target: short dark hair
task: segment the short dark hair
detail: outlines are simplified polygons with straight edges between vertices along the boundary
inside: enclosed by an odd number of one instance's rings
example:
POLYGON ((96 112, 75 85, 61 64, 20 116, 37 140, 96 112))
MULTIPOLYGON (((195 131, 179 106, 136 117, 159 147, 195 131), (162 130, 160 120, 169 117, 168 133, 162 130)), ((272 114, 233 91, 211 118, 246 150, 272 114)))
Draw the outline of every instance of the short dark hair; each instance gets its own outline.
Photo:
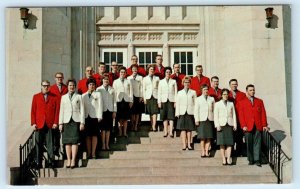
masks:
POLYGON ((103 62, 99 62, 99 66, 98 64, 99 68, 102 64, 103 65, 105 66, 105 63, 103 62))
POLYGON ((42 80, 41 84, 42 86, 43 84, 42 83, 45 82, 50 85, 50 81, 48 80, 42 80))
POLYGON ((232 83, 230 82, 236 81, 234 82, 238 82, 237 79, 231 79, 229 82, 230 85, 232 83))
POLYGON ((77 85, 76 80, 73 78, 69 78, 66 83, 67 87, 68 86, 70 82, 74 83, 75 87, 77 85))
POLYGON ((225 88, 223 89, 222 89, 221 94, 222 96, 224 92, 227 92, 229 94, 230 91, 226 88, 225 88))
POLYGON ((96 80, 93 78, 88 78, 86 82, 86 84, 87 88, 90 83, 94 83, 96 86, 96 80))
POLYGON ((215 79, 219 80, 220 79, 216 76, 214 76, 211 78, 211 82, 214 78, 215 79))
POLYGON ((126 73, 126 70, 127 72, 126 67, 122 66, 118 69, 119 73, 121 70, 125 70, 126 73))
POLYGON ((102 80, 107 79, 109 79, 109 74, 108 73, 104 73, 103 76, 102 80))
POLYGON ((136 64, 132 64, 130 67, 131 71, 132 70, 134 66, 135 67, 138 69, 139 66, 136 64))
POLYGON ((210 87, 206 84, 202 84, 201 87, 201 92, 204 88, 208 88, 210 87))
POLYGON ((255 88, 256 87, 252 84, 248 84, 246 87, 246 91, 249 90, 247 89, 251 87, 255 88))
POLYGON ((171 74, 172 72, 172 68, 168 66, 169 67, 165 67, 164 70, 164 75, 168 69, 169 71, 170 69, 171 74))
POLYGON ((176 64, 181 65, 178 63, 174 63, 173 65, 173 69, 176 64))
POLYGON ((147 73, 152 66, 154 70, 156 66, 156 64, 148 64, 147 69, 147 73))
POLYGON ((202 65, 196 65, 195 70, 197 70, 197 68, 203 68, 202 65))
POLYGON ((56 72, 54 76, 56 77, 57 74, 63 75, 61 76, 64 77, 64 74, 61 72, 56 72))
POLYGON ((155 60, 158 56, 162 57, 162 55, 158 54, 155 56, 155 60))

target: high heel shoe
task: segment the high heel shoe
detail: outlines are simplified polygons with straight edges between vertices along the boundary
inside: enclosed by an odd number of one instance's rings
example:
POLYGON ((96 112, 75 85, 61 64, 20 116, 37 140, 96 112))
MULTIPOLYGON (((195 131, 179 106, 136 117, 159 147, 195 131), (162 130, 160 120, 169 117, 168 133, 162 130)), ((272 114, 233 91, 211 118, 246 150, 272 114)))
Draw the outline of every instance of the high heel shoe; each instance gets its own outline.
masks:
POLYGON ((227 158, 227 165, 232 165, 232 158, 227 158))
POLYGON ((167 137, 169 135, 167 134, 166 134, 162 137, 167 137))

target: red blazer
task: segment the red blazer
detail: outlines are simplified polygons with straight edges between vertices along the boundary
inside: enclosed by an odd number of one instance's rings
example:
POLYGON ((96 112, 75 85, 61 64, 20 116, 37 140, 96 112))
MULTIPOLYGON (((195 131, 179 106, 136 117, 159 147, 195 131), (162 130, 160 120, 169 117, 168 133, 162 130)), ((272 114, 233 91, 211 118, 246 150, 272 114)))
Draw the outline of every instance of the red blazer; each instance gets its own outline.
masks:
MULTIPOLYGON (((143 76, 144 77, 147 75, 145 69, 141 66, 139 66, 138 69, 138 71, 137 71, 139 75, 143 76)), ((126 71, 127 75, 128 76, 132 75, 131 67, 128 67, 126 71)))
POLYGON ((199 80, 197 76, 196 76, 192 78, 190 88, 196 91, 197 96, 200 96, 202 93, 201 89, 201 85, 205 84, 208 85, 209 89, 211 85, 210 83, 210 79, 207 77, 202 75, 200 78, 200 82, 199 80))
POLYGON ((62 95, 66 94, 68 91, 67 87, 64 83, 63 85, 62 83, 61 90, 60 92, 59 89, 57 85, 58 84, 55 84, 50 87, 50 91, 49 92, 55 95, 60 99, 61 99, 62 95))
POLYGON ((267 126, 267 122, 266 113, 263 101, 262 100, 255 97, 254 96, 254 101, 253 106, 248 98, 244 98, 243 100, 239 102, 239 119, 241 128, 243 129, 243 127, 247 127, 248 131, 252 131, 253 127, 254 129, 254 125, 256 126, 257 130, 262 131, 263 131, 263 127, 265 127, 267 126))
POLYGON ((102 85, 103 83, 102 79, 103 81, 103 76, 98 73, 97 73, 93 75, 93 77, 96 81, 96 88, 102 85))
POLYGON ((164 78, 165 77, 164 70, 164 66, 161 66, 161 68, 159 72, 158 66, 156 66, 154 71, 154 75, 159 77, 160 79, 160 80, 164 78))
POLYGON ((114 81, 115 80, 119 78, 119 73, 115 73, 109 72, 109 82, 110 86, 112 86, 114 81))
POLYGON ((238 90, 236 92, 236 97, 234 100, 233 95, 231 90, 229 93, 229 95, 228 100, 234 103, 236 110, 237 115, 238 115, 239 107, 239 102, 245 98, 246 98, 246 94, 245 93, 238 90))
POLYGON ((59 118, 59 102, 58 98, 54 94, 48 93, 47 101, 44 100, 44 96, 42 93, 38 93, 33 96, 31 112, 31 125, 36 124, 38 129, 42 129, 45 124, 49 127, 47 128, 52 128, 53 124, 58 124, 59 118))
POLYGON ((222 90, 219 88, 217 89, 217 93, 214 88, 210 87, 212 88, 209 88, 208 95, 214 98, 215 99, 215 103, 216 102, 220 101, 222 97, 221 94, 222 90))
POLYGON ((184 80, 185 74, 180 73, 179 72, 178 77, 175 73, 171 75, 171 78, 176 80, 177 86, 178 91, 182 90, 184 87, 182 83, 183 78, 184 80))

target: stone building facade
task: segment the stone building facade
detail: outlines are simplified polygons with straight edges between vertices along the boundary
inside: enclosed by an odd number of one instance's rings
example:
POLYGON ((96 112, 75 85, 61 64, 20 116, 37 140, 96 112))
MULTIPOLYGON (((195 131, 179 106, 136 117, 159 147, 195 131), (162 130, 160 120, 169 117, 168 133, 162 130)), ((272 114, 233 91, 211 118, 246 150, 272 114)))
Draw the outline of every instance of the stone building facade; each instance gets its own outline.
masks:
MULTIPOLYGON (((30 108, 32 95, 40 90, 40 83, 42 79, 48 79, 54 84, 54 73, 61 70, 65 75, 65 79, 72 77, 78 80, 84 76, 84 70, 87 65, 91 65, 96 68, 99 61, 105 62, 109 71, 111 61, 116 60, 120 65, 129 66, 131 56, 135 54, 139 57, 139 63, 144 66, 154 62, 155 55, 162 54, 164 66, 172 66, 175 62, 181 64, 181 71, 189 75, 195 75, 194 69, 198 63, 204 66, 204 75, 210 77, 217 75, 220 79, 220 88, 228 88, 228 81, 233 78, 239 79, 239 90, 245 91, 246 84, 254 84, 256 88, 256 95, 264 100, 267 112, 269 126, 274 130, 283 130, 287 147, 289 151, 291 132, 291 24, 290 7, 286 5, 271 6, 275 9, 271 28, 266 28, 266 18, 265 9, 269 6, 156 6, 134 7, 91 7, 45 8, 29 8, 31 16, 35 19, 32 28, 24 29, 22 20, 19 19, 19 8, 7 8, 6 13, 6 78, 8 141, 13 141, 9 136, 21 129, 26 133, 30 133, 30 108)), ((26 140, 26 134, 21 139, 12 143, 8 149, 9 155, 13 153, 18 144, 26 140)), ((12 168, 16 163, 11 163, 12 168)))

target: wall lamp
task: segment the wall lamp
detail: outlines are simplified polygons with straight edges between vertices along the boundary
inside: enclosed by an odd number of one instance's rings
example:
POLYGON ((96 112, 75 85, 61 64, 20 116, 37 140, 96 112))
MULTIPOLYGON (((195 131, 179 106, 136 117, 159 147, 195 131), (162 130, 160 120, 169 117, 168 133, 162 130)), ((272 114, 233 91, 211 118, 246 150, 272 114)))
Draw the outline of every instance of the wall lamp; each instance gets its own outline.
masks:
POLYGON ((268 21, 268 23, 266 23, 266 27, 269 28, 271 27, 271 23, 273 16, 273 8, 271 7, 269 7, 265 9, 266 14, 266 18, 268 21))
POLYGON ((29 9, 27 8, 20 8, 20 16, 23 21, 24 25, 23 25, 26 30, 29 26, 28 19, 29 21, 29 12, 28 14, 29 9))

